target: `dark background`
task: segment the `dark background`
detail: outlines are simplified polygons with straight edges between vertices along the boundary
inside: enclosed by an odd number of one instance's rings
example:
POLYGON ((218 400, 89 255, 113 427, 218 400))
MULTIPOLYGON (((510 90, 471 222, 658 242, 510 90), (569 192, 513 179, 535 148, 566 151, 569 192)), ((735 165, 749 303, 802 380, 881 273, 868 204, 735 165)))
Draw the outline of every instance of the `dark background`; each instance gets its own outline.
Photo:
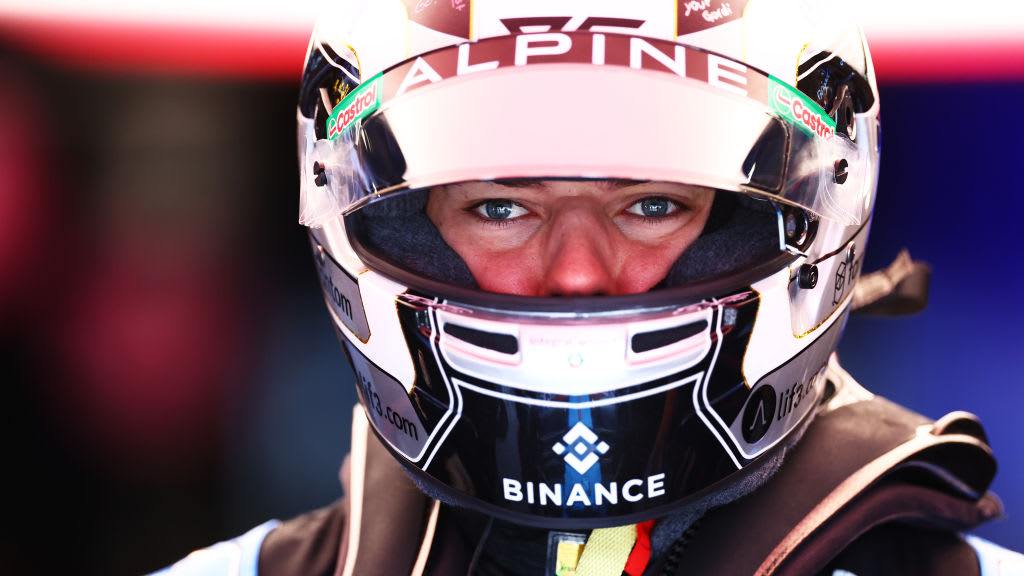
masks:
MULTIPOLYGON (((4 402, 6 520, 0 546, 0 574, 134 574, 159 568, 194 549, 233 536, 271 517, 286 518, 340 497, 337 471, 348 445, 348 424, 355 397, 350 375, 322 302, 304 230, 298 224, 294 121, 296 81, 90 69, 23 52, 0 39, 0 371, 10 398, 4 402)), ((994 487, 1007 505, 1008 517, 977 532, 1010 548, 1024 549, 1024 455, 1020 447, 1024 259, 1017 250, 1024 193, 1018 174, 1022 165, 1024 82, 903 82, 882 80, 883 152, 878 204, 864 270, 883 268, 903 246, 933 266, 931 302, 925 312, 908 318, 852 318, 839 349, 844 365, 868 388, 934 418, 961 408, 981 416, 1002 466, 994 487)))

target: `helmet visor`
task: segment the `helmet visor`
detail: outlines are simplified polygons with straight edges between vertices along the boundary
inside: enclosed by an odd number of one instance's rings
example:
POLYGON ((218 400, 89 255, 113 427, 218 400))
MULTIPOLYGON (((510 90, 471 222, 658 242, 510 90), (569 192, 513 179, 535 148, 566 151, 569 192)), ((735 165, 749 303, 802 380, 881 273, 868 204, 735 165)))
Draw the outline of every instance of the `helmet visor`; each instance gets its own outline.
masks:
POLYGON ((326 121, 328 138, 310 142, 304 152, 302 222, 312 225, 397 191, 486 179, 551 178, 627 179, 672 182, 770 197, 846 224, 861 224, 870 208, 867 180, 872 176, 870 133, 856 142, 836 132, 835 123, 817 104, 784 82, 728 58, 683 45, 648 38, 577 32, 504 36, 442 49, 409 60, 363 82, 342 100, 326 121))

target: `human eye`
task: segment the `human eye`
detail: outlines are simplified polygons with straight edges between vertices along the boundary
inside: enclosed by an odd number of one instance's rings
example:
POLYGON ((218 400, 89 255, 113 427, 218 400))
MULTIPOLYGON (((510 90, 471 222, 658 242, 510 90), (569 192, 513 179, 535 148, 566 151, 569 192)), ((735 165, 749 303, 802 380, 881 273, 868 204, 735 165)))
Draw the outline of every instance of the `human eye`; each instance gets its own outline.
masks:
POLYGON ((471 211, 475 214, 487 220, 496 221, 508 221, 528 214, 529 212, 525 207, 509 199, 489 199, 480 202, 471 207, 471 211))
POLYGON ((659 196, 652 196, 643 198, 629 205, 625 212, 648 219, 658 219, 675 213, 682 207, 679 203, 673 200, 659 196))

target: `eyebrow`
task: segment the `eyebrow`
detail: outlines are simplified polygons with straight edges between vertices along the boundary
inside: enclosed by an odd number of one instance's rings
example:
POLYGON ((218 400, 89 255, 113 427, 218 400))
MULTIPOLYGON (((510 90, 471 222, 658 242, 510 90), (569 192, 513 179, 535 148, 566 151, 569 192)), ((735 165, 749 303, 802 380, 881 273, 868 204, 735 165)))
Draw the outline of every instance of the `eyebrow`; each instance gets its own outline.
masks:
POLYGON ((547 182, 555 180, 559 181, 576 182, 588 182, 599 183, 605 187, 615 189, 632 186, 646 182, 646 180, 618 179, 584 178, 506 178, 493 180, 493 183, 506 187, 513 188, 525 188, 546 187, 547 182))

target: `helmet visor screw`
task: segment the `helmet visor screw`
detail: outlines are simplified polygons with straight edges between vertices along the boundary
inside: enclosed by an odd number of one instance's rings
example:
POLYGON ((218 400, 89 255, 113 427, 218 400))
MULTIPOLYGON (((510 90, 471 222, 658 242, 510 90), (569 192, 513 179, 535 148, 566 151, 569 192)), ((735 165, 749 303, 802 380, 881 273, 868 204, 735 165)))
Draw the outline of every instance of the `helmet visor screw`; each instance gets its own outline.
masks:
POLYGON ((846 159, 839 159, 834 164, 834 181, 838 184, 843 184, 847 181, 849 164, 846 159))
POLYGON ((812 289, 816 286, 818 279, 818 271, 816 265, 804 264, 800 266, 798 273, 798 286, 803 289, 812 289))
POLYGON ((327 184, 327 178, 325 172, 325 168, 323 164, 319 162, 314 162, 313 167, 313 173, 316 177, 315 178, 315 185, 322 187, 327 184))

